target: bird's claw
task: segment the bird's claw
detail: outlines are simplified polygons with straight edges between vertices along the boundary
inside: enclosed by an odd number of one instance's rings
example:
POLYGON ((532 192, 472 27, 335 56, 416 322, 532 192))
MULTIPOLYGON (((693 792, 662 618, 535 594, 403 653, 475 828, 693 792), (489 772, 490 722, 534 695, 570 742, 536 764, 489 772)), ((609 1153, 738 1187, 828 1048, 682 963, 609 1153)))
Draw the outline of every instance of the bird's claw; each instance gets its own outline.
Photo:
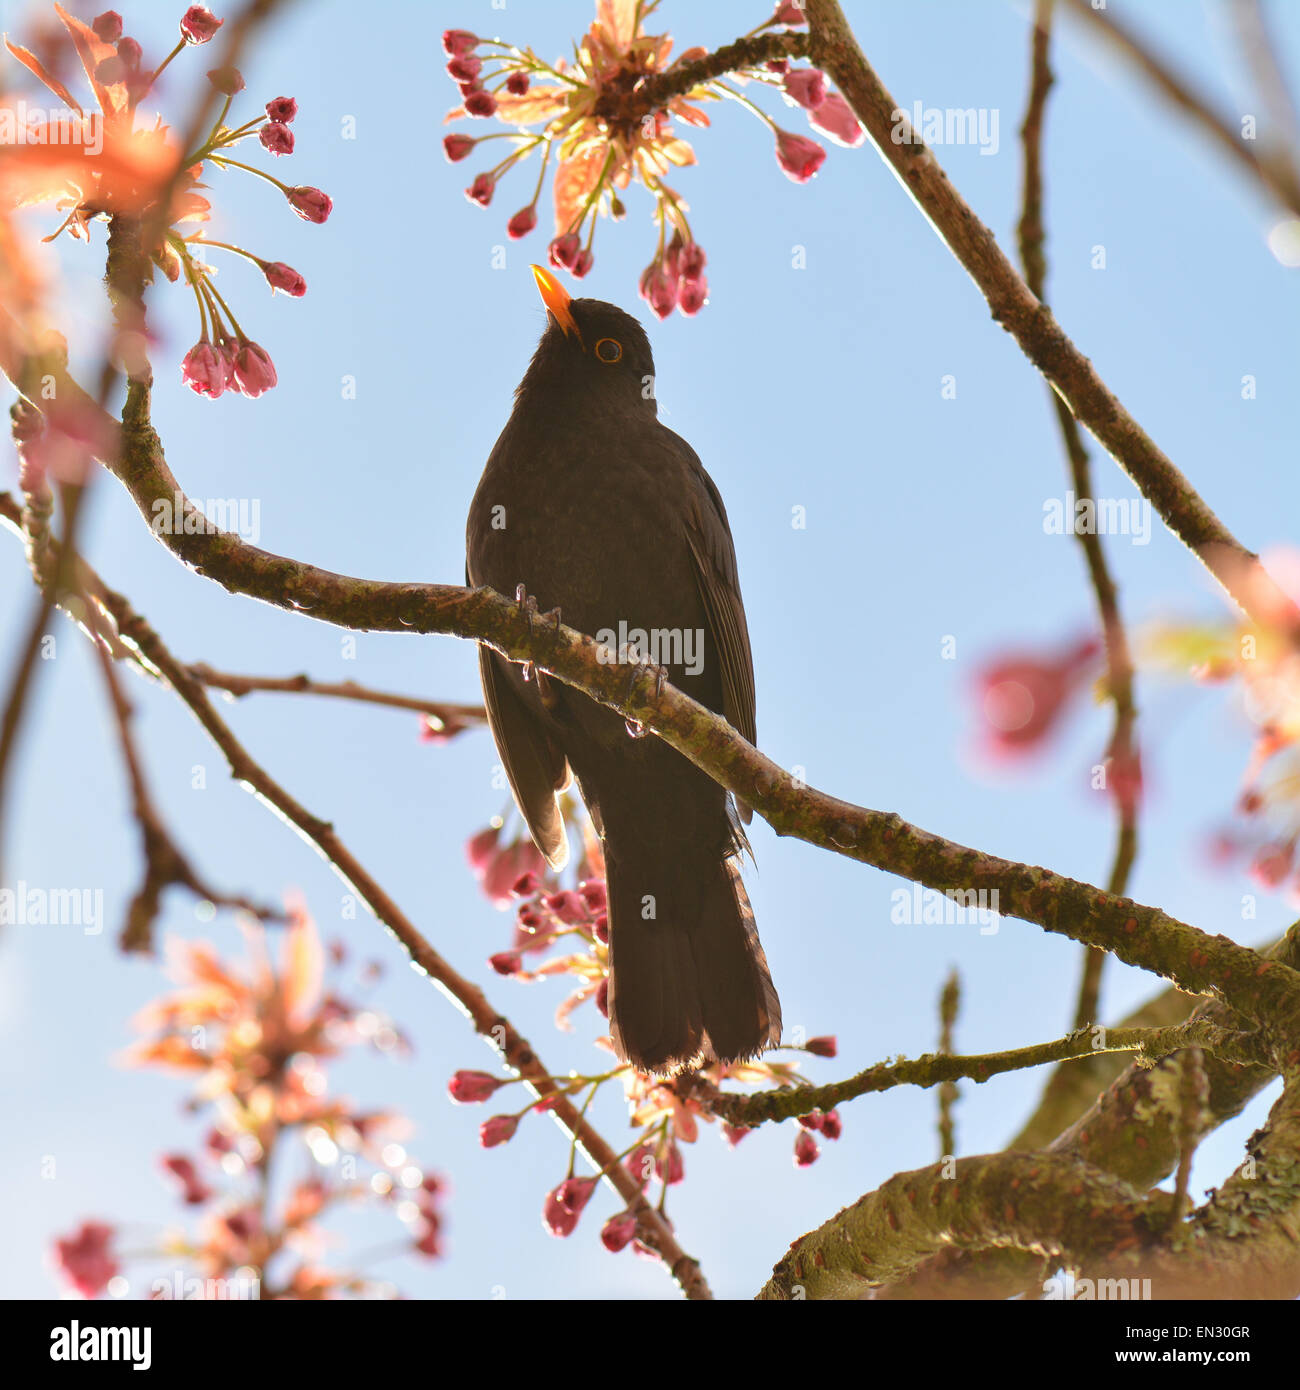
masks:
MULTIPOLYGON (((632 668, 628 694, 630 699, 635 690, 640 677, 649 674, 653 674, 656 701, 660 698, 664 684, 668 677, 668 673, 664 667, 639 653, 629 660, 628 653, 629 649, 625 647, 620 650, 620 658, 628 660, 632 668)), ((633 719, 625 720, 629 735, 633 737, 643 737, 647 731, 644 725, 633 719)))

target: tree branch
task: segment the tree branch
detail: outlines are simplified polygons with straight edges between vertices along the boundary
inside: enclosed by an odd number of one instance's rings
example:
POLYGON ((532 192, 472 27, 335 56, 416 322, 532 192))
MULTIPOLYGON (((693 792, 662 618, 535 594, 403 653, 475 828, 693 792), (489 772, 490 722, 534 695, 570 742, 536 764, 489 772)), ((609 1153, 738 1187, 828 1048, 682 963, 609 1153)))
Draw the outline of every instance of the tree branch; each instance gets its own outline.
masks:
MULTIPOLYGON (((638 1218, 638 1238, 657 1253, 688 1299, 707 1299, 713 1296, 696 1260, 682 1249, 663 1215, 647 1202, 637 1181, 618 1160, 618 1154, 557 1087, 530 1044, 508 1019, 494 1011, 482 990, 451 967, 340 840, 330 824, 313 815, 252 758, 212 706, 203 687, 122 595, 115 593, 91 572, 92 590, 112 618, 122 641, 139 654, 141 664, 182 699, 225 757, 233 777, 271 807, 309 843, 313 845, 406 951, 413 964, 434 982, 538 1097, 552 1097, 550 1113, 638 1218)), ((8 494, 0 493, 0 516, 16 531, 21 523, 21 510, 8 494)))
POLYGON ((1295 641, 1300 641, 1300 613, 1257 563, 1257 557, 1236 539, 1185 477, 1138 424, 1017 273, 995 239, 953 187, 932 151, 926 146, 866 60, 836 0, 807 0, 806 9, 814 38, 810 56, 833 77, 887 163, 986 298, 995 321, 1003 325, 1070 408, 1116 460, 1168 526, 1206 566, 1236 603, 1254 620, 1269 627, 1282 626, 1295 641))

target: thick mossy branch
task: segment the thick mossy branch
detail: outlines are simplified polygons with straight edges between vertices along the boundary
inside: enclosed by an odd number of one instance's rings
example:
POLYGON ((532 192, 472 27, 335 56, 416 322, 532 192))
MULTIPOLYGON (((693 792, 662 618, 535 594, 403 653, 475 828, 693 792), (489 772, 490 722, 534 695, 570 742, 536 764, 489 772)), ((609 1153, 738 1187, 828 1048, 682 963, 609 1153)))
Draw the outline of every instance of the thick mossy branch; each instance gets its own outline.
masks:
POLYGON ((1172 1198, 1160 1190, 1144 1196, 1137 1188, 1072 1155, 1006 1153, 955 1160, 894 1177, 797 1242, 778 1264, 759 1298, 863 1298, 882 1287, 899 1284, 922 1263, 944 1251, 1024 1252, 1026 1270, 1035 1278, 1047 1264, 1079 1268, 1090 1280, 1150 1280, 1150 1298, 1294 1298, 1300 1290, 1300 1081, 1293 1079, 1272 1111, 1268 1125, 1252 1142, 1252 1154, 1239 1172, 1190 1220, 1170 1227, 1172 1198))

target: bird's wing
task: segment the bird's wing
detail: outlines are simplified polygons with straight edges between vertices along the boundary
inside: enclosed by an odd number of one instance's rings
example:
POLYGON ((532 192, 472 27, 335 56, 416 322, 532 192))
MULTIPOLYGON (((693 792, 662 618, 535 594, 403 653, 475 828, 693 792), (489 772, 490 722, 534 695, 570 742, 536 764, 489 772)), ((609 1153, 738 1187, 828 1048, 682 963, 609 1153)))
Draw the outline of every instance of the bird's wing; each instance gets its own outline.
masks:
POLYGON ((716 486, 690 450, 692 484, 688 498, 686 534, 711 635, 721 666, 724 717, 751 743, 756 743, 756 703, 752 653, 740 588, 734 546, 723 502, 716 486))
MULTIPOLYGON (((562 868, 568 859, 568 843, 556 793, 568 785, 569 771, 566 759, 519 693, 509 674, 507 662, 487 646, 479 644, 480 675, 488 721, 516 803, 537 846, 554 869, 562 868)), ((468 560, 465 569, 466 586, 473 584, 468 560)))
POLYGON ((519 695, 501 657, 483 644, 479 648, 480 673, 488 720, 516 802, 536 844, 553 868, 561 869, 568 860, 568 843, 556 795, 570 780, 566 759, 519 695))

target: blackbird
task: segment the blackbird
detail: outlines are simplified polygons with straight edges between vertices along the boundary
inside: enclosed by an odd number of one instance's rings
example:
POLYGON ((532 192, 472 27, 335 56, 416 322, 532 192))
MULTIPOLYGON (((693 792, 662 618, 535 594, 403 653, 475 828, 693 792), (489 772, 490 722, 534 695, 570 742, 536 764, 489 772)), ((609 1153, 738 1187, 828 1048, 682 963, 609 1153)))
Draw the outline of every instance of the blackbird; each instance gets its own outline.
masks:
MULTIPOLYGON (((721 496, 689 444, 657 420, 652 352, 642 324, 613 304, 571 296, 548 271, 533 267, 549 319, 472 501, 467 524, 467 582, 515 595, 521 586, 542 611, 559 608, 565 622, 619 650, 620 661, 655 661, 674 685, 724 717, 750 742, 755 741, 755 694, 751 651, 732 538, 721 496)), ((665 1074, 703 1063, 749 1058, 780 1041, 781 1012, 739 870, 738 855, 748 848, 736 806, 726 791, 658 737, 634 737, 623 716, 541 673, 532 674, 480 645, 480 671, 488 719, 517 804, 539 850, 556 869, 567 861, 568 846, 557 796, 574 776, 601 840, 606 863, 609 937, 608 1006, 612 1037, 619 1056, 644 1071, 665 1074)))

